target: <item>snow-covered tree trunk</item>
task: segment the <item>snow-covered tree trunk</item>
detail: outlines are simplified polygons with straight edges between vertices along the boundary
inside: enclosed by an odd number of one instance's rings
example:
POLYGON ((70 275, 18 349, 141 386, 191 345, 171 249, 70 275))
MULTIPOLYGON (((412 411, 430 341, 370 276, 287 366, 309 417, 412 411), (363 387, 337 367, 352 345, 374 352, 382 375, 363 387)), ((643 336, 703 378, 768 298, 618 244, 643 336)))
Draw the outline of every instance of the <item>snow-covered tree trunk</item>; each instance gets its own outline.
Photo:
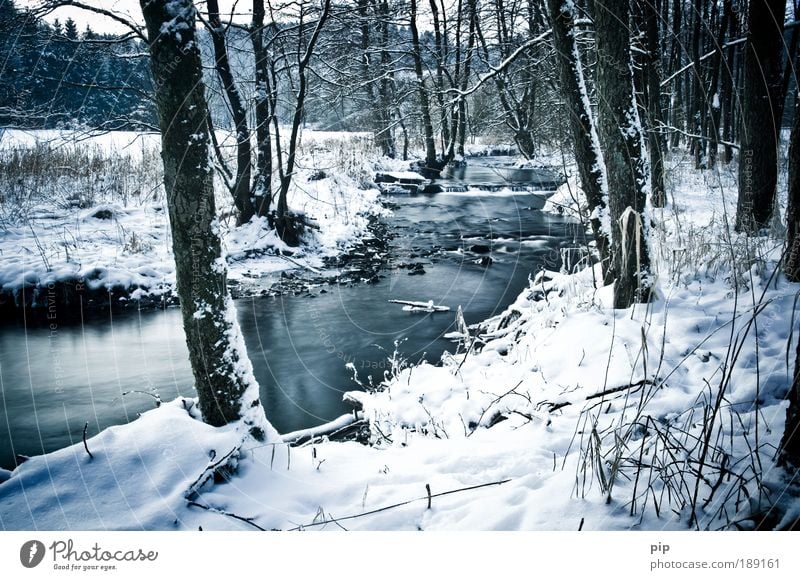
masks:
MULTIPOLYGON (((670 53, 667 68, 670 74, 680 68, 682 46, 681 41, 682 9, 682 0, 672 0, 672 8, 670 12, 671 23, 670 44, 670 53)), ((678 75, 674 82, 674 89, 670 98, 668 124, 674 128, 684 125, 684 113, 683 84, 683 75, 678 75)), ((673 150, 680 145, 681 132, 674 129, 668 144, 673 150)))
POLYGON ((209 158, 208 112, 203 81, 199 48, 195 40, 195 8, 191 0, 140 0, 147 28, 157 108, 161 133, 164 176, 176 267, 177 290, 180 299, 183 322, 195 384, 204 421, 217 427, 242 419, 254 436, 261 437, 273 431, 267 422, 259 400, 259 391, 238 325, 234 306, 226 287, 227 266, 222 256, 214 194, 213 174, 209 158))
POLYGON ((360 46, 361 76, 367 100, 371 104, 370 117, 375 142, 384 156, 394 158, 396 153, 390 108, 389 93, 389 32, 388 28, 389 8, 385 1, 380 3, 367 0, 357 0, 356 2, 360 32, 360 46), (379 59, 373 59, 373 54, 376 50, 379 54, 379 59))
POLYGON ((553 42, 559 67, 561 91, 569 111, 569 119, 573 137, 576 161, 583 191, 589 207, 591 225, 599 254, 604 275, 610 272, 610 252, 608 232, 604 231, 601 218, 606 211, 607 195, 604 167, 599 141, 594 122, 575 34, 576 9, 573 0, 547 0, 552 29, 553 42))
POLYGON ((780 129, 780 118, 775 116, 782 108, 778 103, 781 90, 782 73, 783 29, 786 0, 750 0, 747 41, 744 59, 744 89, 741 101, 739 175, 739 189, 736 222, 737 231, 753 233, 768 225, 773 209, 777 180, 777 152, 780 129))
POLYGON ((796 352, 794 367, 794 377, 787 396, 789 403, 787 409, 785 425, 778 456, 778 463, 787 466, 800 467, 800 341, 798 341, 796 352))
POLYGON ((599 134, 609 190, 609 203, 612 233, 612 267, 616 276, 614 308, 626 308, 635 302, 649 302, 651 286, 648 249, 643 212, 646 203, 647 169, 643 153, 643 135, 634 93, 628 24, 630 11, 629 0, 608 0, 595 4, 595 21, 598 60, 597 84, 599 108, 598 122, 599 134))

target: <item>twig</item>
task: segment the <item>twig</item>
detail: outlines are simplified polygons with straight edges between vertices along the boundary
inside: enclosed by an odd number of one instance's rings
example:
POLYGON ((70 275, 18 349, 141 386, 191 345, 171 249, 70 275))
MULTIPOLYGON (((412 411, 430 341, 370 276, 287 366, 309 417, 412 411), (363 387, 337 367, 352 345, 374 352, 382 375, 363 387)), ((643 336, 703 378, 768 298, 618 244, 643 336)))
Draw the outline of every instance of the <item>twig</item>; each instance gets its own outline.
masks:
MULTIPOLYGON (((187 498, 193 497, 198 491, 216 471, 221 466, 227 463, 233 455, 239 452, 240 448, 238 444, 219 460, 212 463, 210 462, 200 475, 187 489, 184 495, 187 498)), ((216 456, 214 455, 211 460, 213 461, 216 456)))
POLYGON ((155 401, 155 404, 157 408, 161 405, 162 401, 159 395, 147 391, 137 390, 132 390, 128 391, 122 392, 122 396, 125 396, 129 394, 140 394, 152 397, 155 401))
POLYGON ((84 447, 86 451, 90 458, 90 460, 94 458, 93 454, 89 450, 87 442, 87 438, 88 422, 85 422, 85 425, 83 431, 83 441, 84 447))
POLYGON ((523 381, 521 380, 513 387, 501 395, 492 400, 482 412, 478 419, 472 432, 468 436, 475 432, 479 426, 484 416, 488 410, 493 405, 502 399, 506 396, 513 393, 516 394, 516 389, 520 387, 523 381))

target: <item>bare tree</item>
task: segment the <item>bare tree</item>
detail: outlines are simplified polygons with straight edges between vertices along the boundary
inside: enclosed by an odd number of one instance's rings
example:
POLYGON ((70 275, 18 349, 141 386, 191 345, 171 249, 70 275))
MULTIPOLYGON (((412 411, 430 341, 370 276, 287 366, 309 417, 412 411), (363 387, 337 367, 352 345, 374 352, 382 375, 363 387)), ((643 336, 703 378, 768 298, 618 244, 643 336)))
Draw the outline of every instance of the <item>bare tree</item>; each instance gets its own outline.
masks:
POLYGON ((255 213, 250 184, 252 163, 251 154, 251 137, 247 120, 247 112, 236 84, 229 60, 226 42, 226 29, 223 25, 220 15, 219 4, 217 0, 207 0, 208 16, 208 23, 207 28, 211 36, 214 50, 215 68, 223 88, 234 124, 237 152, 237 170, 233 182, 229 185, 238 213, 238 223, 249 222, 255 213))
POLYGON ((412 53, 418 89, 423 126, 425 147, 425 165, 427 169, 437 170, 441 169, 437 159, 433 128, 430 111, 430 103, 428 91, 426 87, 422 59, 422 53, 418 25, 418 17, 417 0, 410 0, 410 26, 412 37, 412 53))
POLYGON ((310 37, 306 37, 302 11, 301 11, 297 45, 296 60, 297 86, 285 169, 281 174, 279 195, 277 205, 277 214, 275 220, 276 230, 283 241, 290 245, 299 245, 299 223, 290 213, 288 207, 288 194, 294 175, 297 152, 299 132, 303 119, 305 102, 308 89, 308 69, 323 27, 330 13, 331 0, 324 0, 322 8, 311 33, 310 37))

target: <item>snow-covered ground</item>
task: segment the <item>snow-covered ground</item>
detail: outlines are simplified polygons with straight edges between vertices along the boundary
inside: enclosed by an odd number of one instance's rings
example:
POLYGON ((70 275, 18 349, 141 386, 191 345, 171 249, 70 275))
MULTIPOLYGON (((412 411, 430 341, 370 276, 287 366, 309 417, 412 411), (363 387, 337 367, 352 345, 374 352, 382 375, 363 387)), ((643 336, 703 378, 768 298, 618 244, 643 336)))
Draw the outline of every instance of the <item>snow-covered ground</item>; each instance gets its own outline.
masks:
MULTIPOLYGON (((157 135, 119 132, 96 135, 72 132, 5 130, 0 139, 0 153, 8 169, 0 211, 0 289, 5 296, 17 295, 22 287, 40 289, 39 307, 48 299, 44 290, 51 283, 76 281, 84 283, 92 290, 111 290, 122 299, 151 299, 174 294, 175 276, 167 211, 161 180, 160 142, 157 135)), ((232 199, 222 184, 216 188, 225 250, 229 259, 231 280, 257 279, 277 271, 321 266, 323 258, 343 252, 365 234, 370 216, 383 211, 378 201, 378 191, 370 187, 371 168, 358 134, 309 133, 304 133, 298 171, 289 196, 290 209, 302 211, 316 222, 320 230, 309 230, 307 242, 301 249, 288 249, 261 218, 237 228, 232 217, 232 199)), ((225 146, 225 133, 218 136, 225 146)))
MULTIPOLYGON (((130 424, 106 430, 86 443, 95 457, 90 458, 81 444, 24 462, 0 488, 0 529, 289 529, 496 530, 749 529, 764 505, 775 501, 796 514, 797 504, 785 505, 783 475, 773 467, 773 455, 783 430, 786 394, 798 324, 791 315, 797 289, 774 270, 782 248, 779 236, 749 239, 734 234, 729 223, 735 206, 734 167, 699 174, 684 159, 671 159, 669 206, 651 213, 650 249, 657 278, 655 302, 620 311, 612 310, 610 288, 598 288, 596 271, 540 272, 505 313, 480 325, 482 347, 443 356, 442 364, 410 366, 395 358, 387 382, 374 392, 349 394, 360 402, 371 428, 372 446, 319 440, 295 448, 282 441, 245 444, 237 454, 236 473, 198 487, 198 479, 239 444, 229 429, 212 429, 196 419, 183 399, 166 404, 130 424)), ((549 208, 573 208, 574 181, 551 198, 549 208)))

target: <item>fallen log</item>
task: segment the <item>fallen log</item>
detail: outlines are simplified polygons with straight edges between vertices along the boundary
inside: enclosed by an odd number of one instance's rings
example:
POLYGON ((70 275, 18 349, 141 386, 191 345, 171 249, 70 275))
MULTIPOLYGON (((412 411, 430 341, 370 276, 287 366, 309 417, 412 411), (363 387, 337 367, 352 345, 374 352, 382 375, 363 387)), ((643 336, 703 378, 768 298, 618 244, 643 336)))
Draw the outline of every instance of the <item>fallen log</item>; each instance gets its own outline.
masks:
POLYGON ((281 442, 291 445, 297 445, 319 437, 327 436, 331 436, 351 426, 357 422, 361 422, 363 418, 356 413, 343 415, 327 423, 306 429, 299 430, 288 433, 281 436, 281 442))

